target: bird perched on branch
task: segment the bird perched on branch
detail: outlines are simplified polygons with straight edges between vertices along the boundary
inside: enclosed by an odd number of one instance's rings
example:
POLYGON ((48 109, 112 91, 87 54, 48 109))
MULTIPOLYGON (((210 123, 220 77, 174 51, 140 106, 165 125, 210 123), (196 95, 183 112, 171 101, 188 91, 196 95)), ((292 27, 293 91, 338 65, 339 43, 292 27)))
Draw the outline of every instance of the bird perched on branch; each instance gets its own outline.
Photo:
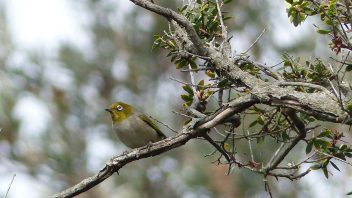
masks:
POLYGON ((131 148, 135 148, 145 146, 152 142, 156 142, 167 137, 162 132, 155 123, 151 120, 145 114, 141 113, 134 109, 134 107, 128 104, 121 102, 117 102, 112 104, 108 109, 104 109, 110 113, 112 120, 113 130, 116 134, 122 143, 131 148))

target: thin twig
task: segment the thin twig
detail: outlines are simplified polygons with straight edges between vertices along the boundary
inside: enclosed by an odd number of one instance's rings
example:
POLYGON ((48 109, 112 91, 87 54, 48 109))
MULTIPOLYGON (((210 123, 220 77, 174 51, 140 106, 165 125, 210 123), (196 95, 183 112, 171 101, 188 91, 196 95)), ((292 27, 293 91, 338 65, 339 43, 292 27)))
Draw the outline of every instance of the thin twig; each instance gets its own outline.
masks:
POLYGON ((188 115, 180 112, 174 111, 171 112, 174 113, 178 115, 185 116, 183 117, 191 118, 191 119, 195 117, 193 117, 188 115))
POLYGON ((218 94, 218 105, 221 107, 223 104, 223 88, 220 88, 218 94))
POLYGON ((282 143, 272 156, 268 163, 269 166, 271 166, 274 160, 278 155, 285 145, 285 143, 282 143))
POLYGON ((9 192, 13 182, 15 178, 16 174, 14 174, 12 178, 8 188, 4 197, 5 198, 7 198, 7 196, 9 192))
MULTIPOLYGON (((209 86, 201 85, 193 84, 185 82, 184 82, 173 77, 169 77, 169 79, 182 84, 191 86, 192 88, 193 86, 192 90, 196 88, 194 87, 207 88, 219 88, 216 86, 209 86)), ((194 93, 196 93, 195 91, 194 93)))
POLYGON ((249 47, 246 51, 241 54, 245 54, 249 52, 248 51, 252 50, 251 49, 259 40, 266 31, 266 28, 264 28, 262 32, 260 34, 255 40, 249 47))
MULTIPOLYGON (((251 160, 254 161, 254 157, 251 143, 251 139, 246 140, 248 141, 249 148, 250 152, 251 160)), ((247 137, 249 135, 249 131, 247 129, 247 137)))
POLYGON ((226 41, 228 34, 227 36, 227 31, 226 26, 225 26, 223 21, 222 16, 221 8, 219 8, 223 5, 220 5, 219 0, 216 0, 216 3, 219 17, 220 23, 222 30, 222 37, 224 40, 225 41, 226 41))
POLYGON ((266 191, 267 191, 270 197, 270 198, 274 198, 273 197, 269 184, 267 179, 265 175, 264 181, 264 185, 266 186, 264 186, 266 191))
POLYGON ((229 164, 231 163, 231 161, 228 154, 216 143, 215 144, 214 140, 211 139, 208 134, 204 134, 204 136, 203 137, 212 145, 223 155, 229 164))
MULTIPOLYGON (((196 83, 195 84, 194 72, 191 71, 189 72, 191 80, 191 84, 195 85, 196 83)), ((194 94, 196 94, 196 88, 193 86, 191 86, 192 89, 194 94)), ((188 65, 189 69, 193 69, 192 68, 190 64, 188 65)))
MULTIPOLYGON (((330 86, 333 90, 334 95, 335 95, 337 99, 339 96, 338 92, 330 79, 328 79, 330 86)), ((333 69, 331 64, 329 62, 328 64, 330 69, 333 74, 336 75, 333 69)))
POLYGON ((207 68, 203 67, 205 68, 201 67, 200 68, 194 69, 182 69, 179 71, 184 72, 196 72, 200 71, 209 70, 209 68, 207 68))

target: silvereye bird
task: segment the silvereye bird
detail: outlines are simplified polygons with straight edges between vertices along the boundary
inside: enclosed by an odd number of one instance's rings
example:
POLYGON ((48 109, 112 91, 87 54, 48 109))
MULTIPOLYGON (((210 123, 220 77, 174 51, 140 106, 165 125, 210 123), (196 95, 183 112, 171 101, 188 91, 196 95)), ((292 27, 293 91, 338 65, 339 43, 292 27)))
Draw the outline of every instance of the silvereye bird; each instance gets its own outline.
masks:
POLYGON ((117 102, 112 104, 108 109, 104 109, 109 112, 112 118, 113 130, 116 134, 122 143, 131 148, 135 148, 145 146, 152 142, 156 142, 165 138, 166 137, 160 130, 156 124, 145 115, 141 113, 134 109, 131 105, 121 102, 117 102))

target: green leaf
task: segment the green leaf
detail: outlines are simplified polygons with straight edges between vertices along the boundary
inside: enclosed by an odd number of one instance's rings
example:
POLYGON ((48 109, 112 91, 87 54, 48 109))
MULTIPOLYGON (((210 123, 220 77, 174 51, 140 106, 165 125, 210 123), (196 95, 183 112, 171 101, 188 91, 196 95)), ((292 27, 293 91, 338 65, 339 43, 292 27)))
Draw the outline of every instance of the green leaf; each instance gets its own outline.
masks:
POLYGON ((182 94, 181 97, 185 102, 188 102, 193 100, 193 97, 188 95, 182 94))
POLYGON ((185 59, 182 59, 178 60, 174 63, 176 63, 176 69, 180 69, 188 65, 188 61, 185 60, 185 59))
POLYGON ((328 34, 332 31, 330 30, 326 30, 321 29, 317 30, 317 33, 322 34, 328 34))
POLYGON ((352 195, 352 191, 346 194, 347 195, 352 195))
POLYGON ((336 164, 331 161, 330 160, 330 164, 337 170, 340 171, 340 170, 337 166, 336 164))
POLYGON ((300 18, 299 13, 296 12, 295 14, 291 16, 291 18, 292 16, 291 21, 296 28, 301 22, 300 18))
POLYGON ((206 70, 205 73, 205 74, 211 78, 215 78, 216 77, 215 73, 210 70, 206 70))
POLYGON ((347 145, 343 144, 342 143, 339 147, 340 150, 344 150, 348 148, 347 145))
POLYGON ((263 137, 258 137, 257 140, 257 144, 259 145, 263 143, 264 141, 265 136, 261 136, 263 137))
POLYGON ((287 3, 292 4, 293 4, 293 0, 286 0, 287 3))
POLYGON ((323 167, 322 169, 324 174, 327 179, 328 177, 328 172, 327 167, 323 167))
POLYGON ((352 103, 346 105, 346 109, 349 111, 352 111, 352 103))
POLYGON ((204 86, 204 80, 203 79, 199 81, 198 85, 200 86, 204 86))
POLYGON ((228 85, 228 79, 224 79, 220 81, 217 86, 219 88, 223 88, 228 85))
POLYGON ((258 122, 259 121, 255 120, 248 126, 251 127, 255 126, 258 122))
POLYGON ((257 121, 260 125, 264 125, 265 124, 262 116, 258 116, 257 119, 257 121))
POLYGON ((314 144, 315 148, 319 149, 320 148, 328 148, 326 147, 330 146, 330 142, 327 141, 319 138, 317 138, 314 140, 314 144))
POLYGON ((352 71, 352 64, 348 64, 346 67, 346 71, 349 71, 347 72, 352 71))
POLYGON ((343 160, 346 160, 345 155, 346 154, 340 153, 336 153, 334 156, 343 160))
POLYGON ((288 134, 285 132, 283 132, 282 135, 283 140, 285 141, 290 139, 288 134))
POLYGON ((231 2, 233 0, 224 0, 223 3, 226 4, 231 2))
POLYGON ((317 170, 321 168, 323 166, 320 164, 314 164, 316 165, 312 165, 310 168, 310 170, 317 170))
POLYGON ((352 153, 346 152, 343 154, 349 158, 351 158, 352 157, 352 153))
POLYGON ((189 63, 192 69, 197 69, 197 64, 192 60, 188 60, 189 63))
POLYGON ((188 5, 184 5, 181 9, 178 10, 181 12, 183 12, 185 10, 187 10, 185 9, 189 6, 188 5))
POLYGON ((313 145, 313 141, 310 141, 307 145, 306 150, 306 154, 310 153, 312 151, 313 145))
POLYGON ((184 89, 187 93, 190 93, 188 94, 193 96, 194 94, 194 93, 192 89, 189 85, 185 85, 181 87, 184 89))
POLYGON ((175 44, 170 40, 167 41, 167 42, 169 45, 170 46, 173 48, 176 48, 175 44))
POLYGON ((331 138, 331 130, 327 129, 325 130, 321 133, 317 136, 319 137, 327 137, 331 138))
POLYGON ((223 17, 223 21, 231 19, 233 17, 227 16, 225 17, 223 17))

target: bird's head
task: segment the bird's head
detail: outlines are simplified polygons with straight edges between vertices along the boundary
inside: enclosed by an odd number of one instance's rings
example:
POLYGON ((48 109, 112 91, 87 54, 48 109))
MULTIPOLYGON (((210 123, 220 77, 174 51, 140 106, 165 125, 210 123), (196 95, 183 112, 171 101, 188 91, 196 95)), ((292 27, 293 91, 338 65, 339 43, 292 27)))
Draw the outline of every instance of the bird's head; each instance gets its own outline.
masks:
POLYGON ((104 110, 108 111, 110 113, 112 120, 115 124, 115 122, 120 122, 124 121, 124 120, 129 118, 134 112, 134 108, 130 105, 122 102, 115 102, 108 108, 104 110))

